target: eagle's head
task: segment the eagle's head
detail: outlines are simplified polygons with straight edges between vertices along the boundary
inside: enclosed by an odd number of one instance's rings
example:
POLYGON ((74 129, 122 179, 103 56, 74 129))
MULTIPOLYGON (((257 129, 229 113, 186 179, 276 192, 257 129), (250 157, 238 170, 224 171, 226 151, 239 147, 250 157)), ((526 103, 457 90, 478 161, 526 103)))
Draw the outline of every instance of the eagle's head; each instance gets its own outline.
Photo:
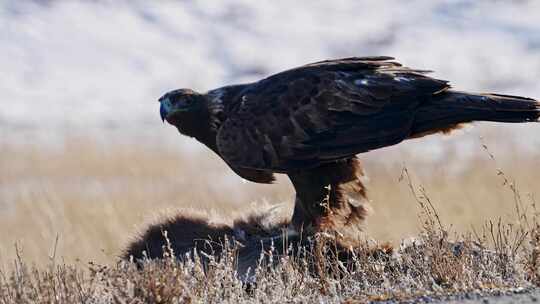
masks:
POLYGON ((196 116, 201 114, 201 112, 205 106, 205 96, 190 89, 179 89, 168 92, 159 99, 160 105, 160 116, 163 121, 167 120, 171 124, 177 126, 181 123, 183 118, 187 118, 191 116, 196 116))
POLYGON ((183 134, 192 137, 200 138, 208 127, 209 123, 209 112, 207 107, 206 96, 190 89, 179 89, 168 92, 159 99, 160 105, 160 115, 163 121, 165 121, 174 126, 183 134))
POLYGON ((209 141, 215 141, 215 133, 217 129, 217 116, 214 112, 214 108, 212 100, 208 94, 202 94, 189 89, 178 89, 169 92, 159 98, 160 106, 160 113, 161 119, 176 127, 182 134, 196 138, 209 146, 213 146, 209 141))

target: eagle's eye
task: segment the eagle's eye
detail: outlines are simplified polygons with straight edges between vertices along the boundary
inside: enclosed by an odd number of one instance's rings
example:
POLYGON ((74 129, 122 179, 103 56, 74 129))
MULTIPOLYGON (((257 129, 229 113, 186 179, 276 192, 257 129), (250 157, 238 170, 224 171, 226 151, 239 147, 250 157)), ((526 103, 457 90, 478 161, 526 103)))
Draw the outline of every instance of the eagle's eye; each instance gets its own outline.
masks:
POLYGON ((192 97, 190 96, 182 95, 179 95, 175 96, 170 96, 171 102, 176 108, 189 108, 193 105, 194 101, 192 97))

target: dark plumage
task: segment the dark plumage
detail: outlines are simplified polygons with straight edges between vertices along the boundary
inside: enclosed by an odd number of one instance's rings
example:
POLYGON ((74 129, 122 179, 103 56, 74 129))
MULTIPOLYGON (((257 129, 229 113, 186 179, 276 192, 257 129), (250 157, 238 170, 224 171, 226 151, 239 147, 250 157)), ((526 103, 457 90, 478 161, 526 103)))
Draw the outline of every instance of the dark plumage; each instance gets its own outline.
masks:
POLYGON ((202 94, 186 89, 172 91, 161 97, 161 116, 177 128, 183 134, 194 137, 214 151, 239 175, 248 180, 261 183, 272 183, 274 173, 285 173, 290 177, 297 194, 293 223, 297 226, 312 227, 319 229, 331 228, 343 233, 350 230, 352 238, 366 214, 365 190, 359 178, 363 175, 355 155, 364 152, 396 144, 406 139, 441 132, 445 133, 464 123, 475 121, 520 122, 538 121, 540 114, 540 104, 533 99, 495 94, 476 94, 451 90, 448 82, 427 76, 427 71, 417 70, 401 66, 390 57, 354 57, 314 63, 279 73, 253 83, 223 87, 202 94))

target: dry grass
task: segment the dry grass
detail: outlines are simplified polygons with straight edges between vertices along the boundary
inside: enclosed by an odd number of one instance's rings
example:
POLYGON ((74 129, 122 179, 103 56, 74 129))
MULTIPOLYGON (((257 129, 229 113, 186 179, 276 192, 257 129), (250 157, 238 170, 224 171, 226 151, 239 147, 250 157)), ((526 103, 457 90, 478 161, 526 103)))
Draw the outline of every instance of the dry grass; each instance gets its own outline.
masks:
MULTIPOLYGON (((291 204, 292 189, 287 180, 281 177, 276 185, 257 185, 244 182, 230 172, 221 161, 206 150, 195 148, 186 149, 185 144, 156 139, 150 141, 113 139, 103 142, 86 136, 66 138, 59 147, 7 142, 0 143, 0 270, 0 303, 9 303, 19 296, 61 303, 84 302, 122 303, 153 302, 173 302, 179 299, 195 302, 227 301, 232 302, 267 302, 328 300, 333 303, 344 299, 359 300, 412 297, 418 294, 438 294, 496 287, 517 287, 539 282, 540 235, 533 205, 539 178, 540 159, 537 153, 525 153, 510 142, 504 142, 505 151, 500 151, 496 133, 484 132, 486 145, 493 148, 487 153, 482 147, 482 142, 475 134, 474 156, 464 163, 456 141, 445 141, 446 157, 431 160, 418 156, 413 148, 417 141, 362 156, 369 178, 369 193, 375 212, 369 220, 368 231, 375 239, 399 244, 403 238, 416 236, 416 245, 406 246, 392 255, 382 256, 359 251, 352 269, 320 275, 309 274, 305 259, 285 258, 279 267, 258 272, 258 288, 249 295, 234 277, 230 259, 216 262, 210 276, 204 276, 198 263, 178 264, 169 261, 150 263, 143 272, 136 272, 131 265, 115 265, 120 250, 140 226, 156 217, 162 210, 188 207, 210 209, 227 217, 257 206, 263 200, 273 203, 291 204)), ((337 261, 328 260, 325 269, 339 269, 337 261)))
MULTIPOLYGON (((538 217, 520 214, 518 226, 500 221, 495 226, 490 223, 480 236, 463 235, 453 242, 424 188, 416 186, 410 177, 408 169, 404 169, 402 176, 420 208, 421 230, 417 238, 393 251, 384 246, 378 248, 368 244, 354 251, 346 264, 334 255, 321 255, 320 252, 331 252, 334 245, 322 236, 316 238, 314 246, 295 250, 295 255, 277 255, 272 249, 263 254, 255 271, 255 285, 244 285, 237 277, 235 266, 237 247, 224 246, 225 250, 217 257, 208 256, 204 267, 199 255, 195 252, 193 258, 179 263, 168 245, 164 260, 147 261, 139 271, 133 263, 122 263, 112 266, 102 266, 92 263, 84 269, 56 264, 54 255, 45 269, 29 268, 18 253, 11 272, 0 272, 0 303, 283 303, 288 302, 363 303, 371 301, 411 301, 420 297, 425 300, 447 295, 473 292, 478 293, 532 287, 538 284, 538 217)), ((515 195, 520 195, 516 189, 509 185, 515 195)))
MULTIPOLYGON (((163 209, 192 207, 199 209, 212 209, 225 215, 255 207, 262 201, 292 205, 293 190, 286 178, 281 177, 276 185, 261 185, 245 182, 236 176, 214 154, 192 142, 182 142, 177 134, 172 133, 173 142, 161 139, 135 138, 127 140, 120 137, 100 140, 85 136, 69 136, 59 147, 29 144, 0 143, 0 265, 6 265, 14 259, 14 243, 18 242, 26 260, 44 265, 58 234, 58 255, 70 263, 90 260, 100 263, 111 263, 121 247, 140 225, 155 218, 163 209)), ((482 148, 477 135, 472 151, 463 153, 475 155, 464 164, 455 144, 464 140, 464 136, 455 136, 451 140, 434 137, 415 141, 361 156, 369 178, 368 193, 373 202, 374 215, 369 218, 368 232, 376 239, 398 243, 403 238, 416 235, 420 228, 416 220, 418 209, 407 185, 398 181, 405 163, 414 178, 428 190, 446 224, 459 233, 481 227, 486 220, 501 218, 514 219, 513 194, 505 187, 496 170, 500 166, 523 192, 524 199, 536 191, 540 177, 540 159, 537 154, 528 154, 513 150, 511 142, 500 143, 494 133, 484 139, 497 156, 497 162, 493 162, 482 148), (418 152, 410 148, 430 141, 447 146, 447 156, 437 160, 426 159, 424 151, 418 152)))

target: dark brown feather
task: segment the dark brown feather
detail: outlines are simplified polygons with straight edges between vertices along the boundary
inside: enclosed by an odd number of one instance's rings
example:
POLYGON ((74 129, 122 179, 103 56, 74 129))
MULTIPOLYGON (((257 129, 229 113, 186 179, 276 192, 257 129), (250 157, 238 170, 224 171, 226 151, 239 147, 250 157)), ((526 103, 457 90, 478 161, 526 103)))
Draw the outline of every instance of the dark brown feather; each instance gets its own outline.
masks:
POLYGON ((414 112, 425 99, 448 88, 447 82, 427 77, 422 71, 405 68, 385 57, 377 58, 353 58, 315 63, 274 75, 251 85, 241 92, 237 100, 228 103, 225 110, 227 117, 217 136, 217 144, 222 157, 232 164, 241 167, 286 172, 291 169, 310 168, 339 159, 348 158, 362 152, 398 143, 408 136, 414 117, 414 112))
POLYGON ((336 240, 342 246, 346 248, 358 246, 361 240, 363 225, 370 209, 365 187, 362 181, 365 175, 357 157, 323 165, 314 169, 293 171, 288 174, 295 188, 296 196, 295 208, 292 221, 294 226, 300 230, 328 231, 336 235, 336 240))

